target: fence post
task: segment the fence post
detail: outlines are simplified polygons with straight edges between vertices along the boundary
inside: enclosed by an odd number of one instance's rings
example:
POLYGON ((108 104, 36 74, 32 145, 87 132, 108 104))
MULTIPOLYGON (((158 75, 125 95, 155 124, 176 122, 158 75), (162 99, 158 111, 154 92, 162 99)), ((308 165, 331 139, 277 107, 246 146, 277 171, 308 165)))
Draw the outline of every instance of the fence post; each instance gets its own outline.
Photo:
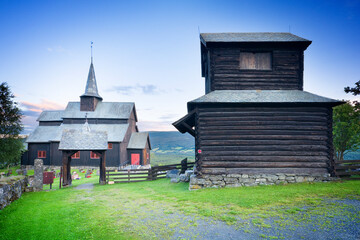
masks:
POLYGON ((148 169, 148 180, 151 180, 149 181, 153 180, 152 177, 152 168, 148 169))
POLYGON ((152 171, 151 172, 152 176, 152 180, 156 180, 157 178, 157 171, 158 171, 157 167, 152 167, 152 171))
POLYGON ((186 158, 182 160, 181 163, 181 172, 179 173, 184 174, 187 169, 187 158, 186 158))
POLYGON ((128 184, 130 181, 130 170, 128 170, 128 184))

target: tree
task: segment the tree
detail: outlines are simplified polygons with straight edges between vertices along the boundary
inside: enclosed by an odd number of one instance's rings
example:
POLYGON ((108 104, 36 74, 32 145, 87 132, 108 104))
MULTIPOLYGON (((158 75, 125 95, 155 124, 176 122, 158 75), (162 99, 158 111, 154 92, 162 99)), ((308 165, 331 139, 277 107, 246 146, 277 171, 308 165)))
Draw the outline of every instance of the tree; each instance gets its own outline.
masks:
MULTIPOLYGON (((348 86, 344 88, 344 91, 347 93, 352 93, 352 95, 356 96, 360 94, 360 80, 355 83, 355 87, 352 87, 352 88, 348 86)), ((353 101, 353 104, 357 107, 355 108, 360 109, 360 103, 357 101, 353 101)))
POLYGON ((360 114, 356 107, 349 102, 345 104, 341 105, 334 108, 333 115, 333 138, 335 157, 337 161, 343 161, 345 151, 357 151, 360 147, 360 114))
POLYGON ((0 165, 9 165, 13 163, 18 163, 20 159, 23 146, 22 141, 19 137, 20 132, 22 131, 21 116, 21 110, 17 107, 17 103, 13 101, 14 96, 6 82, 0 84, 0 165))

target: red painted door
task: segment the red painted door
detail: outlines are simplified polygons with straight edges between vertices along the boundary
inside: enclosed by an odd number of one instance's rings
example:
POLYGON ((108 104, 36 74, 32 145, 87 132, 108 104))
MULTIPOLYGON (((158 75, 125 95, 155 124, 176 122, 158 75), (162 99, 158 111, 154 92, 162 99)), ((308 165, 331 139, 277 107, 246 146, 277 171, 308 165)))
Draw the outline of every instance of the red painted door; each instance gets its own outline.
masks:
POLYGON ((136 154, 132 153, 131 156, 131 165, 140 165, 140 154, 136 154))

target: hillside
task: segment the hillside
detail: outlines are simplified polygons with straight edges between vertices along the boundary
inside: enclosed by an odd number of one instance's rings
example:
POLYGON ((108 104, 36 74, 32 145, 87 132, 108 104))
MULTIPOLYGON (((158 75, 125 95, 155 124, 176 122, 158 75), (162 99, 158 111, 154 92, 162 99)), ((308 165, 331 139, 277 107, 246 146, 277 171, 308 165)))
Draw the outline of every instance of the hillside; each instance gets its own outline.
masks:
POLYGON ((188 134, 182 134, 179 132, 157 132, 149 132, 152 149, 151 152, 151 161, 152 165, 159 164, 163 164, 180 163, 181 159, 186 158, 193 161, 194 159, 194 151, 195 147, 194 142, 194 137, 188 134))

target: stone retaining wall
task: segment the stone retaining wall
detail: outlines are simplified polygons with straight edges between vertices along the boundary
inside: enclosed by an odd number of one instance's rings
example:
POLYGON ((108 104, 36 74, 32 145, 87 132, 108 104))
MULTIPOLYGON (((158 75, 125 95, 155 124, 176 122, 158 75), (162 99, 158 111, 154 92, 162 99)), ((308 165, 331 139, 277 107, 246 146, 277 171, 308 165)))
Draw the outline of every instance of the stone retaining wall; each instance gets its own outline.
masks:
POLYGON ((12 176, 14 177, 1 178, 0 181, 0 209, 2 209, 8 205, 15 200, 20 198, 23 192, 25 192, 26 187, 28 183, 28 179, 27 176, 12 176))
POLYGON ((234 187, 247 186, 267 185, 282 184, 292 183, 309 182, 316 182, 336 180, 337 178, 330 177, 330 174, 320 175, 308 175, 286 174, 257 174, 259 175, 251 174, 223 174, 221 175, 206 175, 198 176, 192 175, 190 179, 189 190, 194 190, 204 188, 234 187))

